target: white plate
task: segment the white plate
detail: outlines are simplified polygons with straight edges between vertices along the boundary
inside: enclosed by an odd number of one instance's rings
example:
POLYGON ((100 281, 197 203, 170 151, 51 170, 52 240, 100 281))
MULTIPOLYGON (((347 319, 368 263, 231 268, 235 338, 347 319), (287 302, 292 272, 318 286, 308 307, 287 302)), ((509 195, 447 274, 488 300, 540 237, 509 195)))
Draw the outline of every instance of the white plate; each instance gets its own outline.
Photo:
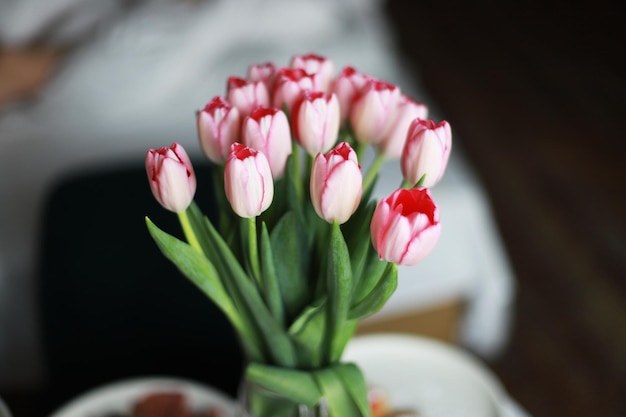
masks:
POLYGON ((508 417, 512 415, 507 410, 508 397, 500 383, 478 359, 456 347, 430 339, 411 335, 389 334, 374 334, 355 337, 348 345, 343 356, 343 361, 352 361, 359 365, 368 381, 382 387, 389 392, 391 403, 396 407, 413 409, 422 413, 424 417, 508 417))
POLYGON ((219 391, 195 382, 183 379, 164 377, 146 377, 121 381, 100 387, 81 395, 53 413, 50 417, 103 417, 109 413, 118 413, 122 414, 130 412, 134 403, 146 394, 158 391, 179 392, 186 397, 190 409, 199 410, 211 406, 223 409, 225 417, 233 414, 234 404, 232 399, 219 391))

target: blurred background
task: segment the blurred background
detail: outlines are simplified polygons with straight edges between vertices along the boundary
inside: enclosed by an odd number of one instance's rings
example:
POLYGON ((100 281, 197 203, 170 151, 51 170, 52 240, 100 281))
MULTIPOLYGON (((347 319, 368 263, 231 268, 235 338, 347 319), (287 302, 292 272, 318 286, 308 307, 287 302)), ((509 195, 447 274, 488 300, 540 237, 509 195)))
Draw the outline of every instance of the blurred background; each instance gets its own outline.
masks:
MULTIPOLYGON (((193 357, 192 345, 203 346, 207 339, 185 340, 198 324, 214 326, 206 337, 224 353, 234 343, 215 317, 181 326, 176 314, 213 315, 191 286, 172 287, 172 273, 144 234, 142 219, 146 212, 166 226, 168 220, 152 201, 142 173, 145 150, 179 141, 200 161, 193 112, 223 90, 228 75, 243 75, 248 64, 271 60, 285 65, 293 53, 317 52, 332 58, 338 70, 346 64, 400 85, 406 93, 430 106, 432 118, 449 120, 454 134, 454 161, 435 195, 449 211, 450 233, 419 273, 430 277, 403 292, 417 294, 410 309, 400 298, 396 304, 404 314, 390 314, 363 327, 363 332, 385 330, 413 331, 455 343, 478 354, 531 416, 626 416, 626 144, 621 125, 626 116, 625 13, 623 5, 608 0, 550 5, 532 1, 504 12, 489 1, 470 7, 455 1, 413 2, 394 0, 263 1, 5 0, 0 5, 0 317, 0 393, 17 417, 43 417, 71 395, 111 379, 160 370, 201 378, 215 362, 180 365, 182 347, 193 357), (120 342, 139 365, 120 374, 108 354, 118 355, 120 342), (138 334, 108 329, 111 310, 117 315, 115 325, 132 322, 146 330, 138 334), (59 360, 59 352, 81 352, 83 359, 59 360), (149 293, 126 278, 156 285, 149 293), (145 311, 123 310, 142 300, 145 311), (165 344, 159 355, 148 347, 165 344), (164 303, 164 294, 181 296, 164 303)), ((224 387, 228 391, 236 381, 228 380, 224 387)), ((216 384, 217 375, 204 378, 216 384)))

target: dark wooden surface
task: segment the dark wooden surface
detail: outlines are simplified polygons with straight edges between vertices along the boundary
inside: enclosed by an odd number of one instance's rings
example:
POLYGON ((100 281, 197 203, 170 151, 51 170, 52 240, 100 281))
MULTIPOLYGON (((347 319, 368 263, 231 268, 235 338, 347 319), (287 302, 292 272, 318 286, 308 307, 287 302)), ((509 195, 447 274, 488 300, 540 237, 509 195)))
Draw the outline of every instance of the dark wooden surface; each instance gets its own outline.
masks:
POLYGON ((503 355, 489 364, 511 393, 534 417, 626 416, 626 136, 623 129, 626 118, 626 21, 623 6, 604 0, 562 4, 551 9, 539 2, 522 2, 519 9, 503 13, 487 1, 468 9, 461 1, 412 2, 390 0, 387 8, 397 33, 399 48, 417 72, 426 90, 452 126, 457 147, 464 151, 484 183, 519 284, 512 340, 503 355))

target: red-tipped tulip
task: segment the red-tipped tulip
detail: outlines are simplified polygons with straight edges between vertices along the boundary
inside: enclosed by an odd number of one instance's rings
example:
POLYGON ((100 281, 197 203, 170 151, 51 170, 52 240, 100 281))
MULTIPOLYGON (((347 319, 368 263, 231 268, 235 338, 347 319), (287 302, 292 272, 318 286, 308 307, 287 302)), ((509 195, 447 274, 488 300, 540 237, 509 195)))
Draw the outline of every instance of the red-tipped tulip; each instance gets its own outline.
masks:
POLYGON ((331 149, 336 142, 339 130, 339 103, 335 94, 327 94, 320 91, 315 91, 307 90, 302 93, 301 99, 295 103, 292 119, 292 126, 295 137, 299 144, 311 155, 315 155, 319 152, 326 152, 331 149))
POLYGON ((347 221, 357 208, 362 195, 362 175, 356 154, 352 148, 346 142, 342 142, 326 154, 318 153, 314 160, 311 173, 310 186, 310 194, 313 206, 317 214, 329 223, 336 221, 341 224, 347 221))
POLYGON ((217 96, 212 99, 197 115, 197 127, 199 139, 202 149, 207 157, 212 161, 219 164, 223 164, 226 160, 229 154, 231 145, 239 139, 241 124, 240 114, 237 108, 230 105, 224 98, 217 96))
POLYGON ((343 122, 348 119, 352 109, 352 104, 354 98, 364 86, 367 82, 373 80, 373 78, 367 75, 361 73, 351 66, 346 66, 332 83, 332 91, 337 95, 340 105, 341 121, 343 122))
POLYGON ((196 179, 191 162, 186 152, 182 146, 175 142, 169 147, 163 147, 157 150, 151 149, 147 152, 145 162, 146 170, 151 190, 157 201, 165 208, 173 212, 180 213, 185 211, 190 204, 194 196, 196 188, 196 179))
POLYGON ((230 155, 225 164, 224 171, 224 186, 226 196, 234 212, 244 218, 252 218, 258 216, 270 206, 274 196, 274 185, 268 160, 263 153, 235 142, 231 147, 230 155))
POLYGON ((281 68, 276 79, 272 100, 273 106, 282 110, 286 106, 288 113, 291 115, 295 103, 304 90, 317 90, 314 76, 301 69, 281 68))
POLYGON ((396 159, 401 157, 405 142, 407 137, 407 133, 412 122, 418 118, 423 119, 427 118, 428 110, 424 104, 416 102, 403 94, 396 106, 395 117, 391 128, 381 141, 377 145, 378 152, 382 153, 387 159, 396 159))
POLYGON ((262 81, 251 81, 237 77, 229 77, 227 87, 227 99, 229 103, 238 109, 242 118, 250 114, 256 108, 260 106, 270 106, 270 100, 269 93, 266 84, 262 81))
POLYGON ((394 119, 398 101, 401 95, 399 87, 386 82, 373 80, 367 82, 357 96, 355 96, 351 113, 350 118, 351 125, 357 141, 364 144, 376 144, 380 142, 390 130, 394 119))
POLYGON ((274 178, 279 178, 283 176, 287 160, 292 151, 291 136, 289 123, 284 112, 275 108, 263 107, 259 107, 248 117, 243 121, 242 132, 243 142, 245 145, 263 152, 268 159, 274 178))
POLYGON ((316 88, 321 91, 329 92, 334 74, 334 66, 333 61, 321 55, 313 54, 307 54, 305 55, 296 55, 291 58, 290 65, 291 68, 299 69, 303 69, 305 72, 314 76, 316 88))
POLYGON ((444 174, 451 151, 452 139, 450 126, 445 120, 436 125, 432 120, 415 119, 410 126, 402 155, 401 164, 402 173, 406 182, 410 184, 415 184, 425 175, 424 180, 421 185, 425 187, 431 187, 437 184, 444 174))
POLYGON ((434 248, 439 238, 441 231, 438 208, 432 199, 428 189, 423 187, 410 189, 398 189, 388 197, 379 202, 374 212, 370 227, 373 246, 377 251, 380 259, 402 265, 414 265, 426 257, 434 248))
POLYGON ((250 65, 247 72, 247 79, 253 82, 262 81, 266 86, 268 91, 271 99, 271 93, 273 90, 276 77, 278 73, 279 67, 272 62, 266 62, 266 63, 250 65))

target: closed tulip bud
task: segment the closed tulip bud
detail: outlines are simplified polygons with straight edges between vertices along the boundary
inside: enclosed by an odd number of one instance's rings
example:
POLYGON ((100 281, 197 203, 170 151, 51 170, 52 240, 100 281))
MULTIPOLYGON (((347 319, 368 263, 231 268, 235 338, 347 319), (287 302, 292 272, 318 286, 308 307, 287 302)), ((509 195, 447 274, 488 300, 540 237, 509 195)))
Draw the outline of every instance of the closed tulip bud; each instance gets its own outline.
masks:
POLYGON ((276 80, 272 100, 273 106, 282 110, 286 106, 288 113, 291 115, 295 103, 304 90, 316 90, 315 81, 314 76, 301 69, 280 68, 276 80))
POLYGON ((254 82, 260 81, 265 84, 269 93, 270 99, 272 94, 276 77, 278 73, 279 68, 275 64, 271 62, 267 62, 262 64, 249 65, 247 73, 247 80, 254 82))
POLYGON ((224 186, 226 196, 234 212, 241 217, 246 218, 256 217, 266 210, 272 203, 274 192, 274 185, 268 160, 263 153, 248 147, 240 143, 234 143, 231 147, 230 155, 224 166, 224 186))
POLYGON ((360 92, 355 96, 351 113, 350 118, 351 125, 357 141, 364 144, 377 144, 382 140, 391 128, 395 115, 396 108, 401 95, 400 89, 396 86, 386 82, 373 80, 367 82, 360 92))
POLYGON ((379 201, 373 215, 370 227, 373 246, 377 251, 380 259, 402 265, 414 265, 426 257, 434 248, 439 238, 441 231, 441 226, 439 222, 439 211, 426 187, 407 189, 402 188, 397 190, 388 197, 379 201))
POLYGON ((333 81, 331 89, 337 96, 339 101, 340 107, 341 121, 343 122, 348 119, 351 112, 353 99, 356 95, 364 86, 367 82, 373 80, 373 78, 367 75, 361 73, 351 66, 346 66, 341 72, 333 81))
POLYGON ((347 142, 342 142, 326 154, 318 153, 314 160, 311 173, 310 186, 310 194, 313 206, 317 214, 329 223, 336 221, 341 224, 347 221, 354 212, 358 206, 362 195, 362 175, 356 154, 347 142))
POLYGON ((436 125, 432 120, 415 119, 412 123, 408 131, 407 136, 401 159, 401 168, 403 176, 406 182, 410 184, 415 184, 425 175, 424 180, 421 185, 425 187, 431 187, 438 183, 444 174, 451 151, 452 139, 450 126, 445 120, 436 125))
POLYGON ((296 69, 303 69, 306 73, 314 75, 315 81, 315 86, 318 91, 330 92, 330 89, 334 74, 334 66, 333 61, 321 55, 313 54, 307 54, 305 55, 296 55, 291 58, 290 67, 296 69))
POLYGON ((408 129, 413 121, 418 118, 422 119, 426 119, 428 113, 428 109, 424 104, 415 102, 403 94, 397 104, 395 114, 395 118, 389 131, 377 145, 377 150, 381 153, 388 159, 395 159, 401 157, 404 146, 407 136, 408 129))
POLYGON ((326 94, 320 91, 315 91, 307 90, 302 93, 300 100, 295 104, 292 119, 292 125, 294 134, 299 144, 311 155, 315 155, 319 152, 326 152, 331 149, 336 142, 339 130, 339 104, 337 98, 334 94, 326 94))
POLYGON ((270 106, 270 100, 269 93, 266 84, 262 81, 249 81, 245 79, 236 77, 229 77, 227 87, 227 99, 229 103, 238 109, 242 118, 250 114, 256 108, 260 106, 270 106))
POLYGON ((259 107, 248 117, 244 120, 242 128, 242 138, 245 145, 258 150, 265 154, 269 162, 274 178, 279 178, 283 176, 287 160, 292 151, 291 136, 289 123, 284 112, 275 108, 263 107, 259 107))
POLYGON ((184 212, 190 204, 194 196, 196 188, 196 179, 191 162, 186 152, 182 146, 175 142, 169 147, 163 147, 157 150, 151 149, 147 152, 145 162, 146 170, 151 190, 157 201, 165 208, 173 212, 178 213, 184 212))
POLYGON ((202 149, 209 160, 218 164, 223 164, 226 160, 229 154, 231 145, 239 139, 241 124, 240 114, 237 108, 230 105, 224 98, 217 96, 210 101, 197 115, 197 127, 199 139, 202 149))

